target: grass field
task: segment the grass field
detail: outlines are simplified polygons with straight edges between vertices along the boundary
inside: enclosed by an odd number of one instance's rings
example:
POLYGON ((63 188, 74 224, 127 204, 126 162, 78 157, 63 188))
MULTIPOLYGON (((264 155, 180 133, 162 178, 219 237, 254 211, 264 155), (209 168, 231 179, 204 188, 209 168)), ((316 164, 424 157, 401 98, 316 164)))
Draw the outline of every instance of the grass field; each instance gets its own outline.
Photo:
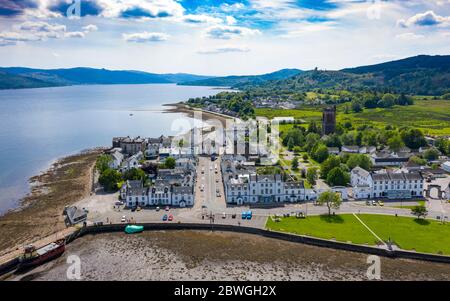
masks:
MULTIPOLYGON (((421 129, 425 134, 434 135, 450 135, 450 101, 440 100, 415 100, 415 104, 411 106, 397 106, 387 109, 380 108, 374 109, 365 109, 364 112, 344 114, 344 105, 339 105, 337 119, 338 122, 350 121, 355 126, 366 124, 371 124, 378 127, 383 127, 389 124, 397 126, 409 126, 421 129)), ((263 116, 271 119, 275 117, 293 117, 297 119, 302 119, 307 122, 312 120, 321 121, 322 112, 321 114, 322 106, 313 107, 309 106, 304 108, 295 110, 271 109, 256 109, 255 111, 257 116, 263 116)), ((279 130, 286 130, 293 125, 281 125, 279 130)))
POLYGON ((424 206, 426 205, 424 200, 420 200, 422 201, 418 201, 415 205, 411 205, 395 206, 390 206, 394 208, 405 209, 412 209, 417 206, 424 206))
MULTIPOLYGON (((450 255, 450 224, 442 224, 436 221, 430 220, 418 220, 413 218, 378 215, 361 214, 357 216, 373 231, 382 239, 386 242, 389 238, 401 248, 407 250, 415 250, 419 252, 434 253, 441 253, 446 255, 450 255)), ((266 225, 268 229, 328 239, 359 244, 375 245, 378 241, 352 214, 345 214, 336 216, 310 216, 305 219, 298 219, 294 217, 284 218, 278 223, 269 218, 266 225)))
POLYGON ((443 224, 433 220, 418 220, 413 218, 403 217, 384 216, 374 215, 358 215, 365 224, 370 228, 381 238, 386 241, 390 238, 397 245, 403 249, 408 250, 415 250, 419 252, 432 253, 441 253, 446 255, 450 255, 450 223, 443 224))

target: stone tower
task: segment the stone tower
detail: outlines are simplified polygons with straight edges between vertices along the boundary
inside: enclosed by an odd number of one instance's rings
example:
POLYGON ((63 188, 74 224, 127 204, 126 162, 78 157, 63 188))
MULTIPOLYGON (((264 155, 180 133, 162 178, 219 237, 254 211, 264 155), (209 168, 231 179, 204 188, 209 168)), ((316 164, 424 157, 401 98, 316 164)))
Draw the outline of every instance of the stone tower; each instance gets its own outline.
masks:
POLYGON ((331 134, 335 132, 336 124, 336 106, 331 106, 333 107, 328 107, 323 110, 322 125, 322 131, 323 135, 327 135, 331 134))

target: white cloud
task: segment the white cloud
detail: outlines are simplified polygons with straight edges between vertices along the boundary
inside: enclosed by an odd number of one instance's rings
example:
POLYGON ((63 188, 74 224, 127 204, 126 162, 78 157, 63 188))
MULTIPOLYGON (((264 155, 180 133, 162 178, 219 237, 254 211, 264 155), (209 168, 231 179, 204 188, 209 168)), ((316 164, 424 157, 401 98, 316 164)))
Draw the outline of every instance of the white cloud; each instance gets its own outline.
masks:
POLYGON ((82 29, 85 31, 83 32, 93 32, 98 30, 98 27, 96 25, 90 24, 86 26, 85 25, 82 29))
POLYGON ((51 24, 44 22, 33 22, 29 21, 23 23, 19 25, 19 29, 24 31, 43 32, 62 32, 66 31, 66 27, 65 25, 57 24, 51 24))
POLYGON ((262 34, 259 30, 255 29, 245 28, 247 27, 234 26, 220 25, 216 25, 218 26, 214 26, 207 28, 206 32, 206 36, 215 39, 230 39, 235 37, 250 36, 262 34))
POLYGON ((334 22, 311 23, 309 22, 301 22, 303 23, 290 24, 286 24, 284 28, 286 32, 286 34, 284 34, 280 37, 286 38, 290 38, 299 36, 310 33, 317 33, 319 32, 331 30, 335 28, 336 23, 334 22))
POLYGON ((406 28, 412 26, 426 26, 445 25, 449 25, 450 23, 450 17, 445 17, 438 15, 432 11, 428 11, 426 12, 417 14, 405 20, 406 19, 401 19, 397 21, 397 25, 401 27, 406 28))
POLYGON ((64 37, 69 38, 83 38, 85 37, 85 33, 83 32, 68 32, 64 34, 64 37))
POLYGON ((142 33, 123 34, 123 37, 125 41, 130 42, 140 43, 153 42, 157 42, 164 41, 168 40, 169 37, 170 36, 164 33, 152 32, 140 32, 142 33))
POLYGON ((246 46, 226 45, 222 46, 221 46, 213 48, 199 50, 198 53, 203 54, 217 54, 222 53, 241 52, 248 52, 251 50, 246 46))
POLYGON ((237 20, 232 16, 226 16, 226 23, 229 25, 235 25, 237 22, 237 20))
POLYGON ((222 19, 205 15, 186 15, 181 18, 181 19, 183 22, 195 24, 205 23, 208 24, 218 24, 223 22, 222 19))
POLYGON ((97 0, 100 6, 104 8, 104 9, 101 15, 105 17, 118 17, 143 18, 181 17, 184 13, 184 9, 181 4, 174 0, 153 0, 149 1, 143 0, 130 0, 126 1, 118 0, 97 0))
POLYGON ((396 38, 399 39, 408 41, 419 40, 425 38, 425 36, 423 35, 413 33, 409 32, 410 33, 405 33, 397 35, 396 38))
POLYGON ((225 3, 220 6, 220 7, 222 11, 227 12, 231 12, 240 10, 245 8, 245 4, 241 3, 239 3, 229 4, 225 3))

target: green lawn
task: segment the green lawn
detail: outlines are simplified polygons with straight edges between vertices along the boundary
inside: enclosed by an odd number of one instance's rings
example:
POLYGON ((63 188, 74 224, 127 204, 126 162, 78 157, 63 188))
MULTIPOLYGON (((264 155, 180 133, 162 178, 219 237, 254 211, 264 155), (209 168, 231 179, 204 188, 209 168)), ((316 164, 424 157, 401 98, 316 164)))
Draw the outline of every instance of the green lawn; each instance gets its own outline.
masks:
POLYGON ((418 220, 413 218, 403 217, 384 216, 374 215, 358 215, 363 222, 369 227, 381 238, 386 241, 390 238, 394 242, 403 249, 408 250, 415 250, 419 252, 432 253, 441 253, 446 255, 450 255, 450 223, 443 224, 433 220, 418 220))
POLYGON ((425 202, 424 200, 420 200, 422 201, 418 201, 415 205, 410 205, 396 206, 392 206, 393 208, 406 209, 412 209, 417 206, 425 206, 425 202))
POLYGON ((376 245, 377 239, 352 215, 339 215, 335 216, 310 216, 305 219, 297 219, 296 217, 282 218, 280 222, 276 222, 269 218, 266 225, 267 228, 273 230, 317 237, 327 239, 334 239, 338 241, 349 242, 357 244, 363 244, 376 245))
MULTIPOLYGON (((441 253, 446 255, 450 255, 450 224, 442 224, 433 220, 418 220, 413 218, 378 215, 372 215, 362 214, 357 216, 365 223, 381 238, 386 242, 389 238, 401 248, 407 250, 415 250, 419 252, 434 253, 441 253)), ((266 225, 268 229, 328 239, 336 239, 337 241, 350 242, 357 244, 362 244, 375 245, 378 241, 352 214, 344 214, 332 217, 322 216, 310 216, 305 219, 298 219, 294 217, 286 218, 282 218, 280 222, 276 222, 269 218, 266 225)))

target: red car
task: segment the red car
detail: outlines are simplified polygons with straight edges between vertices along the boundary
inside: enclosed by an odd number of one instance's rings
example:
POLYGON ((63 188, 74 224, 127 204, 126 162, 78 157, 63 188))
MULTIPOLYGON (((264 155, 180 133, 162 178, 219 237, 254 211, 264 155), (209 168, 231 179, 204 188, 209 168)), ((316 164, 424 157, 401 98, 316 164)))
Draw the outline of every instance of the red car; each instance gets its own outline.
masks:
POLYGON ((173 221, 173 215, 169 215, 168 220, 169 221, 173 221))

